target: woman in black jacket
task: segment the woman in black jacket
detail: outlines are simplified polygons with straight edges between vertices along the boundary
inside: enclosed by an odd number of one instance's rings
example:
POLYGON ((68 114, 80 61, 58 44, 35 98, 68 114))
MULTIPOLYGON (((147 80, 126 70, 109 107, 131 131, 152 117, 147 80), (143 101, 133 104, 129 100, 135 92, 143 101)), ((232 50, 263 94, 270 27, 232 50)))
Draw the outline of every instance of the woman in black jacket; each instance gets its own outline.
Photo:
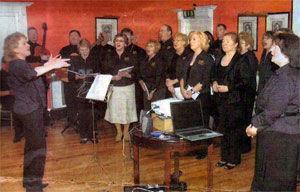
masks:
MULTIPOLYGON (((87 39, 83 39, 79 42, 78 47, 79 55, 73 56, 70 57, 70 61, 71 65, 70 69, 78 73, 79 74, 69 73, 68 72, 68 76, 71 84, 77 91, 77 95, 73 95, 76 97, 76 111, 79 129, 81 139, 80 143, 83 144, 93 140, 93 126, 94 124, 96 130, 96 121, 93 123, 92 105, 89 100, 85 99, 86 94, 80 95, 80 94, 84 89, 89 88, 92 83, 94 79, 94 75, 89 75, 94 73, 99 72, 98 67, 98 60, 96 56, 90 53, 91 46, 87 39)), ((94 140, 97 142, 97 139, 94 140)))
POLYGON ((300 125, 299 121, 300 117, 299 113, 300 105, 300 65, 299 61, 300 57, 300 46, 299 37, 293 34, 282 33, 275 36, 275 44, 271 47, 272 58, 272 62, 276 63, 280 68, 273 74, 264 88, 257 98, 257 107, 261 112, 252 118, 252 125, 249 125, 246 131, 248 135, 253 137, 257 134, 256 147, 255 171, 251 191, 297 191, 297 175, 300 145, 299 139, 300 131, 299 129, 300 125))
POLYGON ((165 67, 160 53, 158 53, 159 50, 161 46, 156 40, 149 40, 146 45, 146 49, 147 57, 140 67, 140 72, 139 83, 141 86, 144 92, 144 109, 146 110, 150 110, 151 108, 151 102, 166 98, 165 97, 166 89, 165 87, 166 87, 164 82, 166 73, 165 72, 165 67))
MULTIPOLYGON (((248 72, 250 77, 249 88, 243 90, 241 96, 242 102, 245 108, 244 119, 244 127, 247 127, 251 122, 256 94, 256 78, 258 65, 258 61, 253 51, 254 41, 253 37, 247 33, 243 32, 239 34, 240 42, 240 53, 242 56, 246 61, 249 65, 248 67, 249 71, 248 72)), ((251 151, 251 138, 249 137, 244 133, 242 136, 241 141, 241 152, 243 153, 247 153, 251 151)))
POLYGON ((204 120, 204 124, 207 128, 209 123, 210 105, 210 74, 211 68, 214 62, 211 56, 208 54, 206 52, 209 46, 207 35, 201 31, 197 31, 190 34, 190 46, 194 53, 189 54, 185 60, 183 60, 183 73, 182 77, 180 81, 181 92, 185 99, 196 99, 201 101, 202 105, 204 120), (196 97, 192 96, 196 94, 200 94, 196 97))
POLYGON ((115 50, 108 54, 105 63, 106 67, 106 71, 112 75, 112 82, 114 86, 112 95, 110 100, 108 103, 105 118, 109 122, 114 124, 117 130, 117 135, 115 139, 116 143, 117 142, 121 141, 122 137, 127 141, 130 140, 128 132, 130 124, 137 121, 136 103, 135 96, 135 86, 134 81, 136 77, 136 61, 133 56, 125 48, 128 43, 128 40, 126 36, 122 34, 117 34, 114 39, 115 50), (121 126, 123 125, 123 132, 121 126))
POLYGON ((217 163, 216 167, 225 167, 225 169, 231 169, 241 163, 240 139, 243 131, 243 117, 244 109, 241 102, 241 91, 247 89, 249 81, 248 65, 237 51, 239 41, 238 35, 232 32, 225 34, 222 43, 222 47, 226 55, 216 60, 216 66, 212 74, 213 89, 218 99, 218 112, 220 116, 219 131, 223 133, 224 135, 221 140, 221 160, 217 163))
POLYGON ((166 76, 166 85, 169 91, 173 94, 175 93, 175 87, 179 87, 179 80, 182 78, 183 68, 184 67, 183 62, 186 58, 192 51, 188 48, 187 49, 188 43, 188 36, 184 34, 180 33, 176 33, 174 37, 173 45, 176 52, 171 61, 171 65, 167 72, 166 76))

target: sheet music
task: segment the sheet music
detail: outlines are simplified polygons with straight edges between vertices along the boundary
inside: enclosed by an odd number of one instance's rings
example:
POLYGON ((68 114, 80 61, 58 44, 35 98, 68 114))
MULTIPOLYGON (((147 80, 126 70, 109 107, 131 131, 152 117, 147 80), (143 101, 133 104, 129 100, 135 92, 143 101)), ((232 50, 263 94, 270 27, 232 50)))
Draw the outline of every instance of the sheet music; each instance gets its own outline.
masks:
POLYGON ((96 76, 91 87, 86 96, 87 99, 99 100, 100 101, 105 101, 105 99, 109 85, 111 81, 112 77, 112 75, 103 75, 101 74, 96 76))
POLYGON ((175 89, 174 87, 175 93, 172 93, 172 96, 176 99, 184 100, 184 98, 180 90, 180 87, 176 87, 175 89))
POLYGON ((119 70, 118 72, 130 72, 134 67, 135 66, 132 66, 128 67, 120 69, 119 70))
POLYGON ((151 95, 150 94, 149 90, 146 84, 144 82, 144 86, 146 90, 147 96, 151 95))
MULTIPOLYGON (((192 99, 195 100, 196 100, 200 93, 201 92, 196 92, 192 94, 192 99)), ((192 88, 190 85, 188 85, 187 90, 188 91, 192 90, 193 86, 192 88)))

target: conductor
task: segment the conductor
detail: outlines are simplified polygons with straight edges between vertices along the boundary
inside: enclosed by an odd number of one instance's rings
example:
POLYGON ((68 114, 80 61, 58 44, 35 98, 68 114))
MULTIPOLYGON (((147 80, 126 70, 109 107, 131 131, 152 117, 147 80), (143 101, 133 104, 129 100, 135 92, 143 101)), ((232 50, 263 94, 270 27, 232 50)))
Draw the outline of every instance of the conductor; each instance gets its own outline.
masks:
POLYGON ((45 88, 41 76, 42 75, 53 69, 64 67, 68 67, 69 63, 66 63, 69 59, 54 58, 51 56, 48 62, 41 66, 34 68, 31 67, 25 58, 30 55, 30 47, 24 34, 17 32, 5 37, 4 48, 4 56, 6 61, 10 62, 9 70, 8 83, 9 86, 13 91, 15 95, 15 102, 13 108, 13 110, 21 121, 24 127, 25 131, 24 163, 23 167, 23 187, 26 188, 26 192, 42 192, 44 187, 45 187, 49 184, 42 184, 44 172, 46 156, 46 148, 45 131, 43 123, 43 110, 46 106, 46 99, 45 88))

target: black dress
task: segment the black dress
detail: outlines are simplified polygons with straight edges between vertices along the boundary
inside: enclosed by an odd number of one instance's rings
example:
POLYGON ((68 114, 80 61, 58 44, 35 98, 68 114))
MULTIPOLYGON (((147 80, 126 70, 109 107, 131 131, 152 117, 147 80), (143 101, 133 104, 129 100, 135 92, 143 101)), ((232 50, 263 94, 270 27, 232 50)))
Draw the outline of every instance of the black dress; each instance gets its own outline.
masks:
POLYGON ((255 171, 251 191, 297 191, 297 181, 298 157, 300 148, 299 143, 300 134, 299 125, 300 89, 300 74, 298 69, 285 65, 277 70, 273 76, 269 80, 262 91, 257 98, 257 106, 262 112, 252 118, 252 125, 257 128, 256 154, 255 165, 255 171))

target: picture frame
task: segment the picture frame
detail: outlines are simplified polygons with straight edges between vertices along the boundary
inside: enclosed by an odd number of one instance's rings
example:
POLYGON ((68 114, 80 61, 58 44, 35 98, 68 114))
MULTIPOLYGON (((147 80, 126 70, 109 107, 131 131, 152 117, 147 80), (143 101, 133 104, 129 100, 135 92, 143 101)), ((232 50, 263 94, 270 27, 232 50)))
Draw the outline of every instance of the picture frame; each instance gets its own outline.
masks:
POLYGON ((238 33, 242 32, 246 32, 250 34, 253 37, 254 41, 253 51, 257 51, 258 37, 258 16, 251 16, 241 15, 243 16, 238 16, 238 33))
POLYGON ((278 29, 283 28, 289 28, 290 17, 290 13, 288 12, 282 12, 278 13, 268 13, 266 20, 266 31, 271 31, 276 32, 278 29))
POLYGON ((96 41, 100 32, 106 32, 108 34, 108 38, 109 38, 108 44, 113 45, 113 40, 115 36, 118 32, 118 18, 111 18, 101 17, 97 17, 95 18, 96 28, 96 41))

